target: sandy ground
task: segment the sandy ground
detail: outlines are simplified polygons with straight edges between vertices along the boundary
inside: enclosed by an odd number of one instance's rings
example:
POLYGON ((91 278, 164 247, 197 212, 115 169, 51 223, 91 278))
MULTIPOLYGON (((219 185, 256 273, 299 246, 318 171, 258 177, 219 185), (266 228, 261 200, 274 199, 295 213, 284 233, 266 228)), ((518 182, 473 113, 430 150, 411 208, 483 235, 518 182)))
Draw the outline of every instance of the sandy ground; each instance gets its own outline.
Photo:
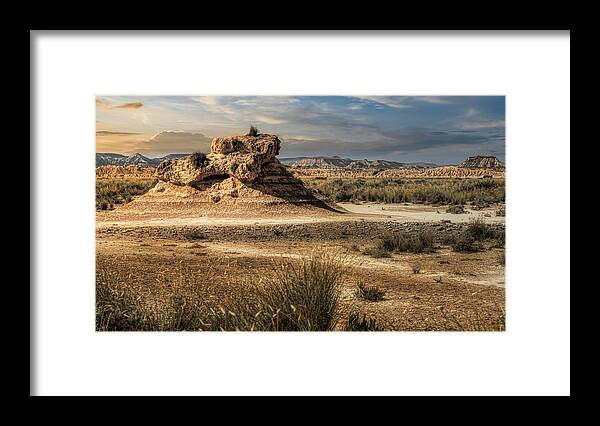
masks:
POLYGON ((338 203, 340 206, 349 211, 361 215, 374 215, 385 216, 392 219, 404 222, 434 222, 443 220, 458 223, 465 223, 476 217, 482 218, 489 223, 497 223, 501 224, 505 223, 505 217, 501 216, 495 216, 495 208, 485 208, 480 210, 476 210, 465 208, 465 214, 454 214, 446 212, 446 207, 431 206, 407 203, 403 204, 360 203, 362 204, 350 203, 338 203))
POLYGON ((373 316, 389 330, 497 330, 500 324, 504 325, 504 267, 499 260, 505 249, 492 247, 476 253, 457 253, 440 244, 434 253, 413 254, 409 253, 394 254, 389 258, 376 259, 362 252, 373 245, 386 227, 432 224, 441 230, 460 225, 479 215, 488 223, 502 225, 505 217, 495 217, 493 208, 460 214, 445 213, 445 208, 419 205, 389 205, 370 203, 359 204, 341 203, 349 213, 325 217, 215 218, 204 217, 192 218, 146 219, 132 217, 115 219, 105 212, 97 212, 97 258, 99 262, 129 275, 134 280, 140 294, 152 294, 154 298, 169 292, 169 279, 163 278, 172 272, 175 265, 181 265, 213 280, 224 297, 228 292, 243 291, 244 283, 272 272, 275 264, 283 259, 297 260, 307 256, 316 248, 346 257, 351 267, 344 280, 342 307, 344 315, 354 312, 373 316), (387 291, 384 300, 379 302, 364 301, 355 295, 356 285, 360 282, 377 286, 387 291), (181 229, 197 229, 202 236, 195 240, 184 239, 181 229))
POLYGON ((130 214, 126 220, 109 211, 97 211, 97 227, 100 228, 117 225, 122 226, 192 226, 262 225, 269 224, 275 225, 332 222, 378 221, 384 218, 403 223, 414 222, 433 222, 466 223, 475 218, 483 218, 486 223, 497 224, 505 224, 505 216, 495 216, 495 208, 488 208, 477 210, 465 208, 465 214, 454 214, 446 212, 446 206, 430 206, 419 204, 345 203, 338 203, 347 213, 334 216, 308 216, 298 215, 294 216, 250 217, 211 217, 207 216, 193 217, 156 218, 136 217, 130 214))

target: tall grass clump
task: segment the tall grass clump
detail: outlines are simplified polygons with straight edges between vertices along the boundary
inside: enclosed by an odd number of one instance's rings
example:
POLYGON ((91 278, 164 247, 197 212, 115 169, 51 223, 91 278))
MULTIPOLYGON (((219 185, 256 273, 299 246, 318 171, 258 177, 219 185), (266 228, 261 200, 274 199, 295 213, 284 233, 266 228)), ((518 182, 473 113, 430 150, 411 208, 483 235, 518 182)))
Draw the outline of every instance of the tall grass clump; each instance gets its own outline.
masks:
POLYGON ((256 298, 261 311, 271 314, 265 324, 263 315, 261 324, 264 328, 280 331, 288 330, 301 331, 323 331, 332 330, 338 321, 338 308, 341 292, 341 279, 344 273, 345 261, 337 257, 321 253, 314 253, 310 258, 302 260, 298 266, 291 263, 284 263, 278 269, 274 278, 263 287, 257 289, 256 298))
POLYGON ((345 325, 345 331, 384 331, 384 328, 378 324, 375 318, 370 318, 363 314, 361 319, 361 315, 355 312, 350 314, 347 321, 345 325))
POLYGON ((339 304, 341 292, 341 280, 347 264, 344 259, 321 253, 315 253, 298 263, 284 262, 279 264, 271 277, 255 285, 248 285, 246 292, 218 302, 211 298, 210 277, 199 277, 183 269, 177 277, 171 277, 170 286, 174 288, 173 294, 166 300, 142 303, 127 286, 128 277, 112 274, 105 268, 98 268, 96 278, 96 330, 107 331, 129 330, 146 331, 321 331, 333 330, 339 319, 339 304))

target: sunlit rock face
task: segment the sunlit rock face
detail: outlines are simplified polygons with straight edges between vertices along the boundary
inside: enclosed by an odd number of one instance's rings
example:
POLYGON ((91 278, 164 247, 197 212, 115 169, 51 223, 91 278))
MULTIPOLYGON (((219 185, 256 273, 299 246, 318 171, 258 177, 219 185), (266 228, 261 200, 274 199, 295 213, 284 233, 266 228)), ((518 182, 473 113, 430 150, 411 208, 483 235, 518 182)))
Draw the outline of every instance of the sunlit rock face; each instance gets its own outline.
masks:
POLYGON ((179 159, 163 161, 157 169, 157 179, 177 185, 196 186, 204 180, 217 176, 232 177, 244 183, 254 182, 260 175, 265 165, 277 161, 276 157, 279 153, 281 142, 276 135, 260 134, 256 136, 245 135, 222 138, 213 138, 211 146, 211 153, 205 156, 201 154, 195 154, 179 159))

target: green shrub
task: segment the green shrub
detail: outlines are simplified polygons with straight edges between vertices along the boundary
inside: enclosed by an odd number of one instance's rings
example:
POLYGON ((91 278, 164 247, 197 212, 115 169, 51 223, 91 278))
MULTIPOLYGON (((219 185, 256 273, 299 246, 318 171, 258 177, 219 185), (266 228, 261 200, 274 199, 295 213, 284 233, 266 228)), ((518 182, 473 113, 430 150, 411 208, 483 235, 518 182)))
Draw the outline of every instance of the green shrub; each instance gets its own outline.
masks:
POLYGON ((467 231, 463 231, 456 234, 452 236, 450 241, 450 245, 454 251, 459 252, 475 252, 479 251, 483 248, 480 243, 476 240, 472 234, 467 231))
POLYGON ((462 214, 466 213, 463 205, 452 205, 454 206, 449 206, 446 210, 447 213, 454 214, 462 214))
POLYGON ((493 236, 494 242, 493 247, 496 248, 504 248, 505 246, 505 230, 506 229, 502 228, 497 230, 494 233, 494 238, 493 236))
POLYGON ((201 231, 194 229, 184 229, 182 232, 183 237, 188 240, 201 240, 206 238, 206 237, 201 231))
POLYGON ((358 298, 369 301, 379 301, 383 300, 385 295, 386 291, 376 286, 368 286, 361 282, 359 282, 355 291, 355 294, 358 298))
POLYGON ((495 233, 489 225, 481 218, 472 218, 468 224, 466 232, 476 241, 483 241, 490 238, 494 237, 495 233))
POLYGON ((198 168, 204 167, 208 162, 208 159, 205 153, 199 152, 195 152, 189 156, 190 160, 193 165, 198 168))
POLYGON ((431 252, 435 251, 434 237, 432 232, 428 230, 421 230, 415 233, 404 232, 404 231, 384 236, 378 242, 376 247, 382 251, 391 252, 410 252, 414 253, 431 252))

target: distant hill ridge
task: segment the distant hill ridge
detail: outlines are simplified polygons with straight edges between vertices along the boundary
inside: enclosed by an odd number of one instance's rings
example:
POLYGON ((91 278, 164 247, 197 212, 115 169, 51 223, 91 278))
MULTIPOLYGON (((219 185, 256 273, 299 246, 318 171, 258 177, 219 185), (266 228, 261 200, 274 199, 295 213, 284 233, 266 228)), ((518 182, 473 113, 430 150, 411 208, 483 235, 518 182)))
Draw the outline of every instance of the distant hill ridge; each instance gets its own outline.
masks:
MULTIPOLYGON (((386 160, 357 160, 335 156, 331 157, 299 157, 281 158, 280 162, 289 167, 295 169, 350 170, 376 170, 399 169, 431 169, 439 167, 437 164, 424 162, 402 162, 386 160)), ((112 165, 125 167, 129 166, 148 167, 157 168, 164 160, 173 160, 187 156, 191 154, 169 154, 162 157, 150 158, 138 153, 127 155, 115 153, 96 153, 96 166, 107 166, 112 165)), ((471 156, 464 160, 458 167, 473 169, 504 169, 505 165, 494 156, 471 156)))
POLYGON ((96 166, 106 166, 111 165, 124 167, 133 165, 141 167, 157 167, 162 161, 167 160, 180 158, 190 155, 188 154, 170 154, 162 157, 154 158, 150 158, 138 153, 133 154, 128 156, 126 155, 114 153, 96 153, 96 166))
POLYGON ((437 167, 437 164, 420 162, 414 163, 404 163, 395 161, 383 160, 356 160, 334 156, 335 157, 301 157, 285 158, 279 159, 282 163, 292 168, 311 169, 389 169, 396 168, 419 167, 426 168, 433 167, 437 167))

